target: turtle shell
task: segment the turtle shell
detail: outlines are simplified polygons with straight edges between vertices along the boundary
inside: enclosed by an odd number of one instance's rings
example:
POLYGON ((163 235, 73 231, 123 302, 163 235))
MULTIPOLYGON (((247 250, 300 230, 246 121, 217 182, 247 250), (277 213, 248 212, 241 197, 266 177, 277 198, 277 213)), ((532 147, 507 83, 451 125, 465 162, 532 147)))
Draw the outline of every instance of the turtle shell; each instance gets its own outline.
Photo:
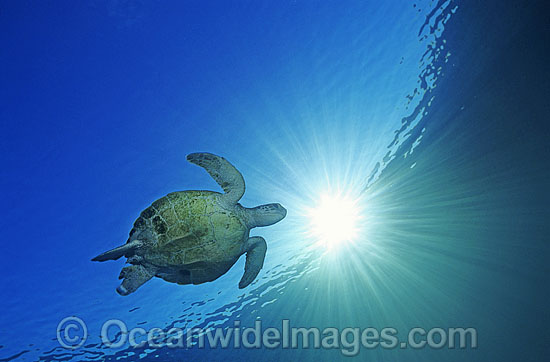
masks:
POLYGON ((234 210, 222 207, 221 199, 223 195, 216 192, 206 191, 183 191, 171 193, 159 199, 141 213, 130 233, 129 241, 136 239, 144 240, 146 246, 140 253, 146 262, 159 267, 183 267, 189 265, 200 267, 201 263, 207 265, 231 263, 241 255, 242 244, 248 239, 249 229, 234 210))

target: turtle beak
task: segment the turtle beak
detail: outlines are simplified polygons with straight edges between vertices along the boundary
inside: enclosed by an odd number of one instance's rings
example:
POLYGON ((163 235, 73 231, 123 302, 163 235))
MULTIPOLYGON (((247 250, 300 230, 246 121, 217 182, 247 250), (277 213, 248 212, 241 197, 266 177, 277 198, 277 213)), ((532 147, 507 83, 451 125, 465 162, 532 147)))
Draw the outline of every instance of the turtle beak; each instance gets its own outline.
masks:
POLYGON ((282 206, 279 203, 279 208, 281 209, 283 217, 282 215, 282 219, 284 219, 285 218, 287 214, 287 210, 282 206))
POLYGON ((277 203, 278 204, 274 204, 280 216, 280 219, 276 222, 280 221, 285 218, 287 214, 287 210, 281 205, 277 203))
POLYGON ((278 203, 268 204, 259 206, 255 208, 250 209, 250 217, 252 221, 252 227, 260 227, 272 225, 284 219, 288 211, 278 203))

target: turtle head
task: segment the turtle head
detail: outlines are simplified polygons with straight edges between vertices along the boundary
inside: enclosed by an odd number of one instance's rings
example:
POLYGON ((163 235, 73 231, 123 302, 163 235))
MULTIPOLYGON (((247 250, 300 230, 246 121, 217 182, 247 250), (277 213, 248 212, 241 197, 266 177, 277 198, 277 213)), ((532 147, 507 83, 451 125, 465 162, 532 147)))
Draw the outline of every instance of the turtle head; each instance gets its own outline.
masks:
POLYGON ((282 220, 287 214, 287 210, 278 203, 272 203, 263 205, 253 208, 247 209, 251 227, 259 227, 268 226, 276 223, 282 220))

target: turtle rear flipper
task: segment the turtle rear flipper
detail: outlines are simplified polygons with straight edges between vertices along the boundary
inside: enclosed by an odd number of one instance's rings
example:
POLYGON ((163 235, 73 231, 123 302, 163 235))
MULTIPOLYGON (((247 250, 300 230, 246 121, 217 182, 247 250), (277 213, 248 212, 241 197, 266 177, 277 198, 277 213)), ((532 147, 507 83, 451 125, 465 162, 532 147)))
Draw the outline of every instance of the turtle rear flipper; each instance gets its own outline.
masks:
POLYGON ((120 286, 116 289, 117 293, 123 296, 129 295, 138 289, 142 285, 151 279, 155 275, 141 265, 131 265, 123 268, 120 274, 119 279, 124 279, 120 286))
POLYGON ((99 261, 101 262, 109 260, 116 260, 123 256, 127 256, 137 248, 141 243, 137 240, 134 241, 108 251, 101 254, 92 259, 92 261, 99 261))

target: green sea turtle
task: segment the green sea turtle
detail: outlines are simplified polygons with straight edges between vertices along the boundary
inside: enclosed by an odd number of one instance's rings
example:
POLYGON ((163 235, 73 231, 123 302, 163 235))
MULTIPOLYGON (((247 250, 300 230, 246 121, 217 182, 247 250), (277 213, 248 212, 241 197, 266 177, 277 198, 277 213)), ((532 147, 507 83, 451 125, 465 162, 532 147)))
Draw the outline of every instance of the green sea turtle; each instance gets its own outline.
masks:
POLYGON ((238 203, 245 191, 244 179, 240 172, 224 158, 208 153, 192 153, 187 156, 188 161, 204 168, 222 188, 225 193, 209 191, 184 191, 171 193, 159 199, 143 211, 135 222, 125 245, 115 248, 96 257, 92 261, 116 260, 124 255, 130 265, 123 268, 118 279, 124 279, 116 291, 121 295, 129 295, 153 277, 158 277, 170 282, 181 284, 199 284, 215 280, 229 270, 241 256, 246 253, 245 271, 239 283, 239 288, 245 288, 255 279, 262 267, 267 247, 265 240, 259 236, 248 237, 251 228, 271 225, 280 221, 286 216, 286 209, 277 203, 264 205, 253 208, 245 208, 238 203))

